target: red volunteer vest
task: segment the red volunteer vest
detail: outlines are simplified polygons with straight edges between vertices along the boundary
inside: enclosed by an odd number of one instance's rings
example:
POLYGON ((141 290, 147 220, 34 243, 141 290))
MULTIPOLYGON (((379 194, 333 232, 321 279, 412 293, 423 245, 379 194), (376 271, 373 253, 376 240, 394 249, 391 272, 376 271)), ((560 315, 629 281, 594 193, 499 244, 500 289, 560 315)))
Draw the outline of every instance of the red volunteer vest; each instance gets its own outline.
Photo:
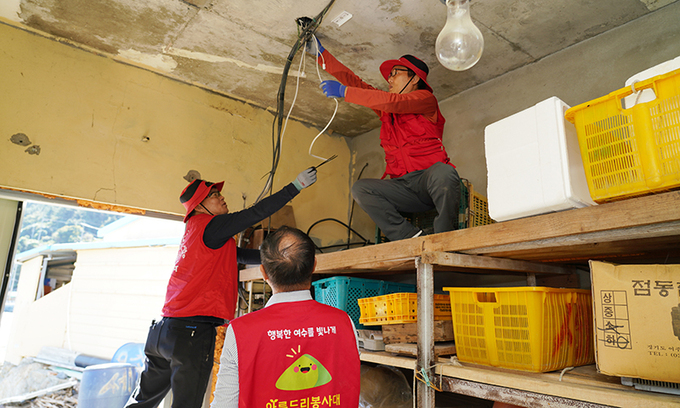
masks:
POLYGON ((237 265, 236 244, 233 238, 220 248, 215 250, 208 248, 203 242, 203 234, 207 225, 213 216, 205 214, 198 214, 193 216, 188 220, 173 272, 168 284, 162 315, 168 317, 211 316, 229 320, 234 318, 237 290, 236 284, 238 269, 237 265))
POLYGON ((452 165, 442 143, 442 137, 445 120, 438 108, 436 123, 432 123, 420 114, 391 114, 383 112, 381 119, 382 123, 380 133, 381 145, 385 152, 386 169, 382 179, 388 174, 393 179, 414 171, 426 169, 438 162, 452 165))
POLYGON ((354 333, 348 315, 342 310, 310 300, 276 304, 238 318, 231 322, 238 349, 239 373, 239 408, 269 408, 358 407, 360 387, 360 362, 354 333))

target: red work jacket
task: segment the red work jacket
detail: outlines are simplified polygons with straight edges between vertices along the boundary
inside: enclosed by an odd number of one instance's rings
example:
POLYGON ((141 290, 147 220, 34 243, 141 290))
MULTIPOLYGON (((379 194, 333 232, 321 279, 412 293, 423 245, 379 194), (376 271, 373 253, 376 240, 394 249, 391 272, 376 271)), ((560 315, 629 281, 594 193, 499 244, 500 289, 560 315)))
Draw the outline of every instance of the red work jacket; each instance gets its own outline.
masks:
POLYGON ((442 142, 442 138, 445 121, 439 109, 437 100, 429 90, 418 90, 405 94, 394 94, 379 90, 364 82, 350 70, 337 60, 326 50, 318 59, 319 63, 325 63, 326 71, 348 87, 345 94, 345 101, 371 108, 379 115, 382 123, 380 131, 381 145, 385 152, 386 169, 382 178, 388 175, 393 179, 414 171, 426 169, 438 162, 452 165, 442 142))

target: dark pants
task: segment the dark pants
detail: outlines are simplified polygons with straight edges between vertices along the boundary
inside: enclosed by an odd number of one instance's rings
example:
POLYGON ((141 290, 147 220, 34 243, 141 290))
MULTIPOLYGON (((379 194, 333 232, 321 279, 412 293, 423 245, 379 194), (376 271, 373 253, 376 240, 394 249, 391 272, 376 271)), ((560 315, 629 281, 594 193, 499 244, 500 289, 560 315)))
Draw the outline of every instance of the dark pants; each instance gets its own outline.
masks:
POLYGON ((154 408, 160 404, 171 388, 173 393, 172 408, 201 408, 212 370, 216 331, 214 324, 171 318, 164 318, 151 326, 145 347, 145 352, 147 359, 147 367, 141 375, 137 388, 125 407, 154 408))
POLYGON ((389 240, 393 241, 413 237, 419 230, 406 220, 399 212, 406 212, 411 213, 424 212, 436 208, 438 213, 433 225, 435 233, 450 231, 456 229, 458 223, 460 195, 460 179, 457 172, 453 166, 442 163, 436 163, 427 169, 412 172, 395 179, 368 179, 358 180, 352 187, 352 195, 361 208, 368 214, 389 240))

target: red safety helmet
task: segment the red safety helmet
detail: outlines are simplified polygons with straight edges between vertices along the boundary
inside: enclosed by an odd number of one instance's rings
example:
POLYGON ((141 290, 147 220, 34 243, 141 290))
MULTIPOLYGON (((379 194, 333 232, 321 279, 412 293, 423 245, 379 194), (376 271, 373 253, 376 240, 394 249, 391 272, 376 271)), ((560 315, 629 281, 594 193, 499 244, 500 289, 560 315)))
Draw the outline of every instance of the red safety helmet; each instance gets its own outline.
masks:
POLYGON ((191 213, 209 194, 212 188, 215 188, 221 192, 225 181, 214 183, 200 179, 196 179, 189 184, 181 193, 180 200, 183 205, 186 209, 186 213, 183 220, 186 223, 191 213))

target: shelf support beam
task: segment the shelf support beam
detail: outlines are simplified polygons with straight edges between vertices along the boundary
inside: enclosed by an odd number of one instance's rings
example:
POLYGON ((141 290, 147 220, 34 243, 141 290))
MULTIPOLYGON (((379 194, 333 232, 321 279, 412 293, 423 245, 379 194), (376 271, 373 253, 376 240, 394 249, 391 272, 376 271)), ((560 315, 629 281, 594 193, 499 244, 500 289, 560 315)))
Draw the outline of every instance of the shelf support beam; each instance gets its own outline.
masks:
POLYGON ((466 254, 435 251, 433 252, 424 252, 421 256, 421 262, 434 265, 463 268, 468 268, 478 270, 501 270, 510 272, 514 272, 547 274, 569 274, 576 273, 576 269, 571 267, 565 267, 557 265, 503 258, 498 258, 480 255, 468 255, 466 254))
MULTIPOLYGON (((418 346, 417 350, 418 356, 416 370, 423 369, 429 379, 434 380, 435 371, 433 366, 435 357, 434 352, 434 302, 432 301, 434 293, 434 280, 433 265, 430 263, 423 263, 420 257, 416 258, 417 276, 417 312, 418 346)), ((417 383, 417 404, 418 408, 435 408, 435 390, 419 380, 417 383)))
POLYGON ((443 377, 441 386, 443 391, 465 395, 483 399, 498 401, 510 404, 524 407, 541 408, 608 408, 610 406, 549 395, 488 384, 479 383, 461 379, 448 377, 443 377))

